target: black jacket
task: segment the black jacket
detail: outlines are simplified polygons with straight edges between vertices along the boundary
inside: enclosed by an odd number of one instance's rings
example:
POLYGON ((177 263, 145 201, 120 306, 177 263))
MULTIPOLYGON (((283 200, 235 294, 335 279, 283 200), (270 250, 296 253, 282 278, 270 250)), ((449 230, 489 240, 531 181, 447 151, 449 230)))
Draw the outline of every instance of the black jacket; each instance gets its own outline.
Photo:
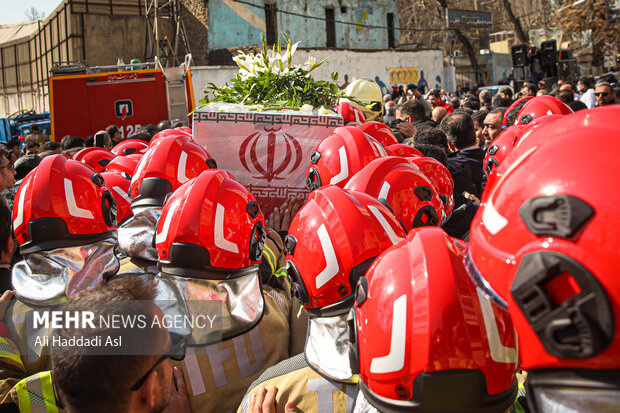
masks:
MULTIPOLYGON (((471 172, 471 181, 475 190, 472 194, 479 198, 480 198, 483 187, 483 178, 484 174, 483 165, 483 161, 486 153, 480 148, 471 148, 473 149, 462 150, 451 154, 448 161, 449 167, 456 169, 462 169, 467 167, 471 172)), ((455 188, 455 193, 457 192, 457 188, 455 188)))

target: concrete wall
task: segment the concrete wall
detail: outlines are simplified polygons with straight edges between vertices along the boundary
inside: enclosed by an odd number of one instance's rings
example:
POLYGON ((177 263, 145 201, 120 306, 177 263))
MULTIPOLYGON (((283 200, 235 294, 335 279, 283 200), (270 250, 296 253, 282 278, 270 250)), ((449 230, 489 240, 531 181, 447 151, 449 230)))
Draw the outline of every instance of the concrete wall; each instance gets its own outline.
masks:
MULTIPOLYGON (((331 72, 339 72, 338 85, 342 85, 346 75, 350 82, 359 78, 370 78, 375 80, 386 94, 390 91, 389 74, 389 69, 399 67, 417 67, 424 72, 424 76, 428 83, 429 87, 445 87, 443 77, 444 72, 442 51, 437 50, 415 51, 389 51, 371 52, 344 50, 329 50, 305 49, 296 51, 292 64, 303 64, 310 55, 319 60, 329 57, 323 65, 312 72, 316 80, 331 80, 331 72)), ((204 96, 204 88, 207 83, 211 82, 218 86, 222 86, 237 73, 237 67, 225 66, 204 66, 192 68, 194 92, 196 101, 204 96)))
POLYGON ((89 66, 108 65, 116 64, 119 57, 127 64, 134 58, 144 59, 145 50, 145 17, 139 16, 106 15, 100 14, 85 14, 83 31, 85 44, 86 61, 89 66))
MULTIPOLYGON (((400 36, 397 3, 391 0, 351 0, 347 1, 329 0, 290 0, 286 1, 275 1, 277 9, 277 32, 283 32, 295 41, 302 41, 301 47, 326 47, 326 27, 325 16, 325 8, 334 8, 336 22, 335 26, 336 48, 365 49, 388 49, 388 30, 383 28, 368 28, 363 25, 379 26, 383 27, 387 26, 387 13, 394 13, 394 36, 397 43, 400 36), (351 24, 341 24, 337 22, 346 22, 351 24)), ((208 45, 211 50, 261 44, 260 34, 266 30, 264 2, 257 0, 247 1, 257 6, 235 2, 234 0, 211 0, 209 4, 208 45)))

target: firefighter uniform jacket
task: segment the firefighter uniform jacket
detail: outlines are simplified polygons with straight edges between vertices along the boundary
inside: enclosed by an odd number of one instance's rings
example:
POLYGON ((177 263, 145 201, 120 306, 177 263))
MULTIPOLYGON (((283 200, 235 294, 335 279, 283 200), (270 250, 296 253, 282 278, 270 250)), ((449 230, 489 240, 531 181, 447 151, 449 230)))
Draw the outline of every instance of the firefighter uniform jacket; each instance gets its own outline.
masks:
POLYGON ((251 384, 238 409, 237 413, 248 413, 250 397, 258 392, 259 387, 269 388, 273 386, 278 388, 276 399, 276 412, 284 413, 286 403, 293 402, 299 410, 305 413, 352 413, 358 391, 357 376, 348 382, 339 382, 326 379, 308 366, 303 354, 299 354, 267 369, 258 379, 251 384))

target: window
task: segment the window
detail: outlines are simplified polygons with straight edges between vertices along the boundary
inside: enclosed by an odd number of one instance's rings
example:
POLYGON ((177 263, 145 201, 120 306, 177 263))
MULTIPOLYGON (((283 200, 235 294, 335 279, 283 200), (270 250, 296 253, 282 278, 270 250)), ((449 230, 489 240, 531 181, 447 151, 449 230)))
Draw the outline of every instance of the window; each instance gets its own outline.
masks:
POLYGON ((387 13, 388 39, 388 48, 394 48, 396 47, 394 35, 394 14, 392 13, 387 13))
POLYGON ((273 44, 277 43, 278 36, 277 29, 277 11, 276 4, 267 3, 264 7, 265 7, 266 34, 266 39, 268 44, 273 44))
POLYGON ((326 28, 326 47, 336 47, 335 19, 335 8, 325 8, 326 28))

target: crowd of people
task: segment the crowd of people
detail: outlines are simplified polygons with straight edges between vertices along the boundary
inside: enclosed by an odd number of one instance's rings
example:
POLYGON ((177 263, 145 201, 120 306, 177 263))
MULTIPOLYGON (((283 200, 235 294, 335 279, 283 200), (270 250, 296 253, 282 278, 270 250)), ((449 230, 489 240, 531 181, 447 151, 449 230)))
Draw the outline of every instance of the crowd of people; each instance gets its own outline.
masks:
POLYGON ((483 412, 614 411, 620 404, 620 291, 616 275, 620 259, 613 222, 620 194, 606 169, 617 160, 617 79, 584 77, 575 90, 569 82, 526 84, 515 95, 509 86, 494 96, 488 91, 461 87, 453 94, 406 85, 383 97, 377 83, 361 78, 347 86, 348 97, 334 107, 346 125, 334 129, 311 153, 306 172, 308 196, 296 196, 265 216, 253 194, 193 140, 191 128, 179 122, 161 121, 124 140, 114 125, 87 138, 67 136, 54 143, 35 131, 23 142, 11 140, 0 149, 0 289, 0 406, 9 411, 34 412, 296 412, 483 412), (105 325, 78 320, 86 314, 93 320, 134 315, 145 323, 105 325), (70 345, 78 337, 92 344, 70 345), (597 146, 583 143, 596 135, 597 146))

